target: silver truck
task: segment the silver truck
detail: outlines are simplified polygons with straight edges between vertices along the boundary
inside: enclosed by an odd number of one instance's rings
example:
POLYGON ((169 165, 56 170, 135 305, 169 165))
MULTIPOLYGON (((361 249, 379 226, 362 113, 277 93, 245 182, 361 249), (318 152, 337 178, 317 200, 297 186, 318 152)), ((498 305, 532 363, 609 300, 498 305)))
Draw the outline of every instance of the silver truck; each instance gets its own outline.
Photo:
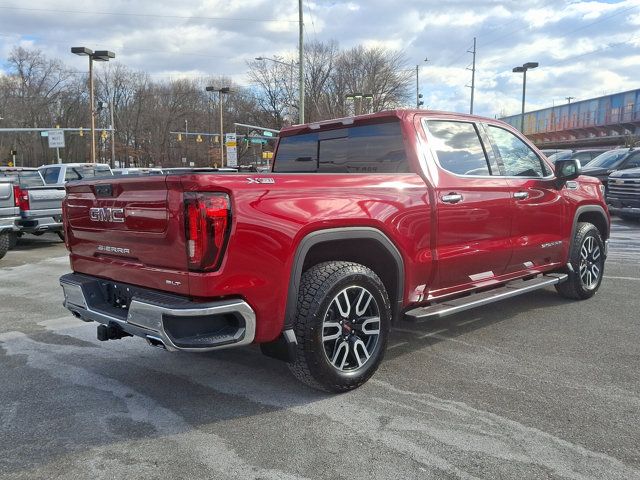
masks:
POLYGON ((15 197, 15 204, 19 207, 20 217, 15 223, 19 230, 14 234, 20 236, 27 234, 40 235, 48 231, 55 232, 63 239, 62 224, 62 201, 65 195, 64 186, 53 185, 49 186, 44 184, 42 177, 36 168, 14 167, 0 167, 0 179, 11 180, 13 184, 13 193, 15 197))
POLYGON ((17 207, 14 195, 14 184, 11 180, 0 178, 0 259, 5 256, 11 245, 12 236, 16 234, 18 230, 16 222, 20 217, 20 209, 17 207))

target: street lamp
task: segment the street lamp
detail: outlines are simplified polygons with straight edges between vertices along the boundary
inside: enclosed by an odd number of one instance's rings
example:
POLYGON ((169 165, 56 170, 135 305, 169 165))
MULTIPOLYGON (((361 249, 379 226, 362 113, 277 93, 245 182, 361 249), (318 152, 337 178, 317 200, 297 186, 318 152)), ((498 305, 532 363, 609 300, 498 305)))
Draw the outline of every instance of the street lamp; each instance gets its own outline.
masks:
MULTIPOLYGON (((280 64, 286 66, 290 68, 290 82, 293 87, 293 82, 294 70, 297 65, 293 62, 287 62, 268 57, 264 57, 260 56, 261 57, 255 57, 255 60, 260 61, 269 61, 280 64)), ((299 116, 298 116, 300 124, 304 123, 303 117, 304 113, 303 109, 299 108, 299 116)), ((299 91, 299 102, 303 102, 304 100, 303 96, 305 91, 301 91, 301 94, 299 91)), ((302 103, 299 104, 302 105, 302 103)))
POLYGON ((222 95, 232 93, 231 87, 222 87, 218 89, 212 86, 207 86, 205 91, 212 92, 218 92, 219 94, 220 123, 220 143, 221 163, 221 167, 224 167, 224 149, 223 145, 224 141, 223 120, 223 112, 222 95))
POLYGON ((524 123, 525 105, 526 83, 526 78, 527 70, 537 68, 540 64, 537 62, 528 62, 520 66, 512 68, 512 72, 517 73, 523 73, 523 79, 522 102, 521 116, 520 127, 520 131, 524 134, 524 123))
POLYGON ((81 56, 87 56, 89 59, 89 79, 90 101, 91 140, 91 160, 94 164, 96 160, 95 137, 95 116, 94 93, 93 68, 93 61, 103 61, 105 62, 116 57, 114 53, 106 50, 94 51, 85 47, 71 47, 71 53, 81 56))

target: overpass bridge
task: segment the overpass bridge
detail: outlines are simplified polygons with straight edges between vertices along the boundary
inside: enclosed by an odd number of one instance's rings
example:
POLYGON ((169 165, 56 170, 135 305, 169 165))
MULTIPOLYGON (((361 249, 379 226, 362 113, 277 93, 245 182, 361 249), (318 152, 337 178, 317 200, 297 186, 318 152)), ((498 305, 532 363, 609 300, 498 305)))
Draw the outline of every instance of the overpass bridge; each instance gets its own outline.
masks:
MULTIPOLYGON (((625 145, 640 140, 640 89, 628 91, 551 107, 535 111, 525 112, 523 133, 540 148, 571 148, 625 145)), ((501 118, 519 130, 521 118, 520 114, 501 118)))

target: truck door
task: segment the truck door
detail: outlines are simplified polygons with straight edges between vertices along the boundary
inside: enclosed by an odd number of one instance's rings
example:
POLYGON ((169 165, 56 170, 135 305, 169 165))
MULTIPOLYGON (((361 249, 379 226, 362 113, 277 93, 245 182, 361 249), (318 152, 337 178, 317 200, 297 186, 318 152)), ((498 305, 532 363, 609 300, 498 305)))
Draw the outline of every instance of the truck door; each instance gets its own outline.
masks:
POLYGON ((487 135, 473 122, 444 119, 424 119, 423 123, 433 162, 431 175, 434 186, 437 222, 435 253, 438 275, 430 291, 433 296, 486 284, 504 272, 512 252, 509 237, 511 228, 512 206, 509 183, 500 173, 493 150, 481 139, 487 135))
POLYGON ((567 210, 564 198, 558 189, 551 169, 523 140, 507 129, 492 125, 485 125, 486 129, 510 186, 510 193, 514 203, 511 235, 513 247, 513 254, 507 268, 507 273, 519 272, 561 262, 563 257, 563 251, 568 248, 565 225, 568 220, 565 214, 567 210))

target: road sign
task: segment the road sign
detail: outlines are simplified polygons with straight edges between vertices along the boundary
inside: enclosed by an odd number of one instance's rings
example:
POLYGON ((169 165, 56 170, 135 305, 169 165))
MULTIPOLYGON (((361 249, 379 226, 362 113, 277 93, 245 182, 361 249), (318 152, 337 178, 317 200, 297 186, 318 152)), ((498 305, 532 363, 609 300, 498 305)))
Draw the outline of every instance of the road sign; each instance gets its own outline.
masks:
POLYGON ((60 130, 49 130, 47 133, 49 148, 65 148, 64 131, 60 130))
POLYGON ((235 133, 226 133, 225 136, 225 144, 227 148, 226 154, 227 160, 227 167, 237 167, 237 138, 235 133))

